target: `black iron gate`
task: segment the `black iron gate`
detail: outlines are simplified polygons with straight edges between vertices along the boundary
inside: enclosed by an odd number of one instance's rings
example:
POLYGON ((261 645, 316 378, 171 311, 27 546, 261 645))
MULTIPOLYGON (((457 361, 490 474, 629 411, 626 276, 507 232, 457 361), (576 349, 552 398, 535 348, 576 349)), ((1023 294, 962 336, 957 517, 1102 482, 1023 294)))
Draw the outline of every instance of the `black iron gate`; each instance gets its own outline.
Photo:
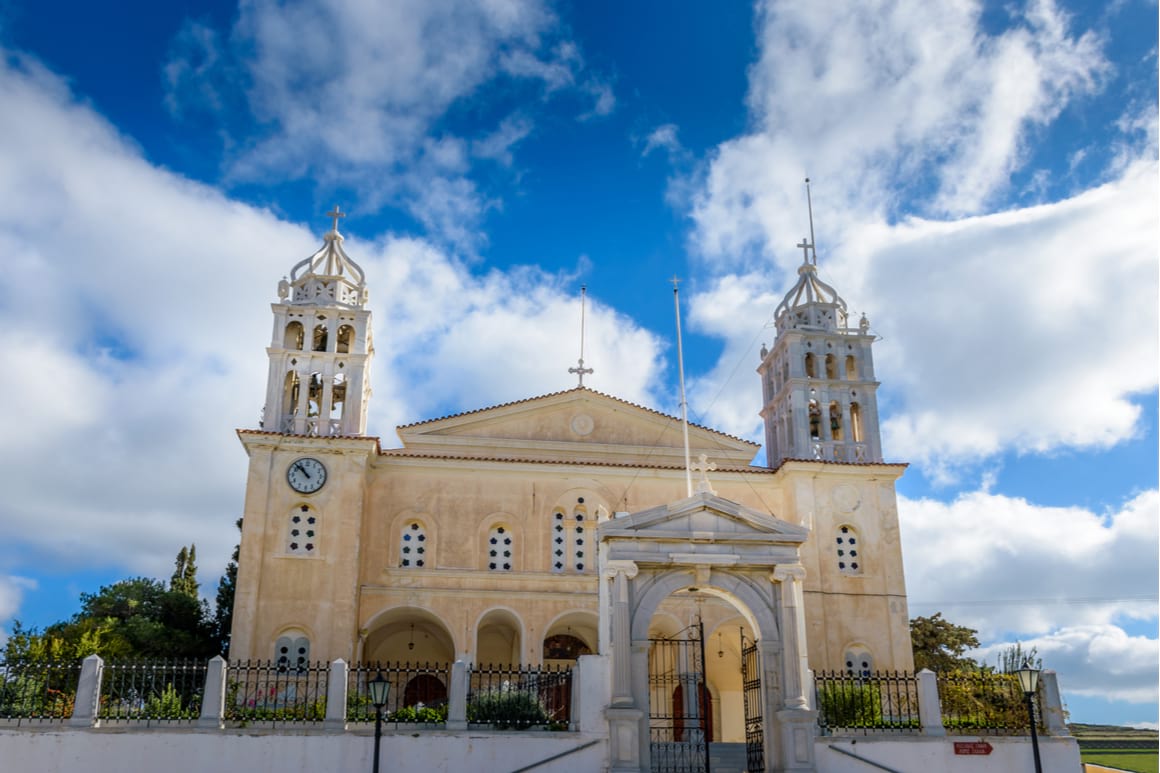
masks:
POLYGON ((649 671, 650 733, 651 770, 655 773, 709 773, 708 744, 711 740, 711 704, 705 683, 703 626, 699 621, 670 638, 650 639, 649 671))
POLYGON ((744 710, 747 768, 748 773, 761 773, 765 772, 763 740, 763 702, 759 653, 757 643, 748 641, 742 630, 741 637, 741 671, 744 699, 744 710))

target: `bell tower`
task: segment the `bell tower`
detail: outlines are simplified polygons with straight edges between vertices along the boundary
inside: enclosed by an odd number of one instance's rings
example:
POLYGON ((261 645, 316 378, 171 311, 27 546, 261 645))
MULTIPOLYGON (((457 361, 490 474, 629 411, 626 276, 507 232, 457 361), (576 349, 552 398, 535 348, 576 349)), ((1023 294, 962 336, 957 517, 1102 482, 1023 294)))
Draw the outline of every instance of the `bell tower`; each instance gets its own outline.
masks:
POLYGON ((882 461, 875 381, 871 348, 875 338, 864 314, 855 329, 848 326, 846 303, 833 288, 818 279, 814 245, 804 239, 799 245, 805 257, 797 272, 798 280, 774 312, 776 336, 772 350, 761 347, 762 361, 758 369, 762 381, 767 463, 774 468, 787 459, 858 463, 882 461))
POLYGON ((365 434, 370 390, 369 371, 373 353, 370 310, 366 308, 368 297, 364 272, 344 251, 337 223, 344 215, 337 207, 326 215, 333 219, 333 228, 324 236, 324 245, 312 255, 297 263, 278 286, 278 302, 271 304, 274 317, 273 336, 268 348, 269 370, 266 400, 261 425, 262 429, 285 434, 313 436, 356 436, 365 434))

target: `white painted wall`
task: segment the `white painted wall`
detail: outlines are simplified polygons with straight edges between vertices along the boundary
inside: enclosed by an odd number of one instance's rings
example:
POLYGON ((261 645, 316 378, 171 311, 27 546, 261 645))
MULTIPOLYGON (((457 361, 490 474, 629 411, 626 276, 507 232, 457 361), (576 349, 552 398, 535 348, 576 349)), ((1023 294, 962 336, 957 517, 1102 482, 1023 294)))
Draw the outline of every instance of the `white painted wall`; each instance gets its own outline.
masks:
MULTIPOLYGON (((837 751, 841 749, 900 773, 1031 773, 1034 769, 1033 752, 1030 737, 1001 737, 961 736, 937 738, 915 736, 911 738, 878 739, 870 738, 832 738, 818 739, 815 744, 817 773, 864 773, 879 769, 837 751), (990 755, 955 755, 954 741, 986 741, 994 748, 990 755)), ((1073 737, 1041 737, 1039 741, 1042 769, 1050 773, 1082 773, 1078 744, 1073 737)))
MULTIPOLYGON (((281 727, 278 731, 151 729, 126 731, 119 729, 76 729, 22 730, 0 729, 0 770, 4 773, 55 773, 77 769, 90 773, 124 773, 128 771, 163 771, 167 773, 231 773, 236 770, 251 773, 370 773, 372 764, 373 734, 359 731, 342 733, 298 732, 281 727)), ((382 773, 509 772, 598 739, 575 734, 536 731, 512 732, 451 733, 426 731, 415 733, 384 733, 380 752, 382 773)), ((537 773, 566 773, 604 770, 607 766, 607 741, 602 739, 586 749, 535 769, 537 773)))

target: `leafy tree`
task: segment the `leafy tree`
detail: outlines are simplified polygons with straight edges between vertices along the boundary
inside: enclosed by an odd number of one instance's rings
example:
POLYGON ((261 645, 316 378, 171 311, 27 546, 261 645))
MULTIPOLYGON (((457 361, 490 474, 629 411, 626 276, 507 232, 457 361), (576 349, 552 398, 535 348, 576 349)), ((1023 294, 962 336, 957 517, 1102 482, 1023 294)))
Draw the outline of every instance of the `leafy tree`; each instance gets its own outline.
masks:
POLYGON ((1000 651, 997 660, 997 672, 1011 674, 1019 670, 1028 659, 1036 669, 1043 670, 1042 658, 1038 656, 1037 650, 1034 646, 1025 651, 1019 641, 1000 651))
MULTIPOLYGON (((240 542, 235 547, 224 574, 220 579, 218 584, 213 624, 215 637, 222 655, 228 656, 238 569, 238 563, 240 555, 240 542)), ((243 519, 239 518, 236 522, 237 529, 241 532, 243 519)))
POLYGON ((175 569, 171 577, 169 585, 170 590, 184 593, 189 596, 196 599, 198 595, 199 585, 196 578, 197 571, 196 562, 196 546, 191 544, 189 548, 182 547, 175 560, 175 569))
POLYGON ((976 630, 955 624, 942 618, 940 611, 929 617, 916 617, 910 621, 911 638, 915 664, 917 671, 925 668, 936 672, 963 671, 973 671, 979 668, 978 663, 963 654, 968 650, 980 646, 976 630))

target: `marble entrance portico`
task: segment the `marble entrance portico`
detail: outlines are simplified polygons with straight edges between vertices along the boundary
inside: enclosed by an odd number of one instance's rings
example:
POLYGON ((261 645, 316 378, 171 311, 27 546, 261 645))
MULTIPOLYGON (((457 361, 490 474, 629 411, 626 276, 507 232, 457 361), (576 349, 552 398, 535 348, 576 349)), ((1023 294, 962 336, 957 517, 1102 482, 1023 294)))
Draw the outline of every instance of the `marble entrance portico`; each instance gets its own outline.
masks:
POLYGON ((600 595, 601 649, 611 655, 613 679, 610 704, 606 713, 610 726, 612 771, 645 771, 650 770, 648 656, 649 625, 661 604, 675 593, 690 590, 726 600, 742 614, 759 641, 765 766, 768 771, 813 771, 814 712, 809 710, 805 691, 808 684, 800 550, 809 530, 704 491, 685 499, 608 521, 599 526, 602 586, 600 595))

